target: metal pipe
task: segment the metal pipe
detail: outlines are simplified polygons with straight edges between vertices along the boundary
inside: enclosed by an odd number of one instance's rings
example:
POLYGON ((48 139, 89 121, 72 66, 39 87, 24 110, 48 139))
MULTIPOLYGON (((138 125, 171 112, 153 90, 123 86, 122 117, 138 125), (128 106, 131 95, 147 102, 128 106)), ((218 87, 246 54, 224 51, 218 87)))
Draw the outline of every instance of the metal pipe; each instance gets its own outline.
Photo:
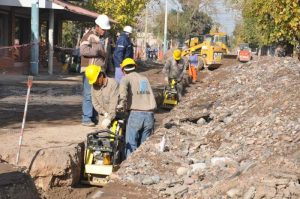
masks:
POLYGON ((34 75, 38 75, 39 71, 39 0, 32 0, 31 17, 31 40, 32 44, 31 49, 31 74, 34 75))
POLYGON ((168 12, 168 7, 167 9, 168 5, 168 0, 166 0, 165 3, 165 16, 164 31, 164 52, 165 54, 168 48, 167 47, 167 26, 168 20, 167 22, 168 12))
POLYGON ((48 41, 49 45, 48 52, 48 72, 51 76, 53 73, 53 51, 54 53, 53 46, 54 42, 53 41, 54 23, 54 11, 52 8, 50 11, 49 20, 48 41))

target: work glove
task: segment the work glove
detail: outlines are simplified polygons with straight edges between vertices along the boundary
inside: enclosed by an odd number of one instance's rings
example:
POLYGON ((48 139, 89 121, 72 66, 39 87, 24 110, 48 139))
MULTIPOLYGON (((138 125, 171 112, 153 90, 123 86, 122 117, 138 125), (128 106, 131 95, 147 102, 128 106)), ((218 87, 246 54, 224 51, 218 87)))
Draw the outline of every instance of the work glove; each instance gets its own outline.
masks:
POLYGON ((101 124, 101 128, 106 129, 108 128, 111 123, 111 120, 107 118, 103 119, 103 120, 101 124))
POLYGON ((106 112, 103 114, 105 119, 106 118, 108 117, 108 113, 106 112))
POLYGON ((125 110, 124 111, 124 106, 120 104, 118 104, 116 108, 117 111, 120 112, 124 112, 125 110))

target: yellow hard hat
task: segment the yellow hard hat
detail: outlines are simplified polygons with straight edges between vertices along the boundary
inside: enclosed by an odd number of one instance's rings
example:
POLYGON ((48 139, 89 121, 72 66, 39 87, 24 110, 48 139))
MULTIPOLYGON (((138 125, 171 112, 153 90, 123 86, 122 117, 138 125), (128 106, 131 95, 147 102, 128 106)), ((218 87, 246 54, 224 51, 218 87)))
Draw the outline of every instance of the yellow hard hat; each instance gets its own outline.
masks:
POLYGON ((181 51, 179 49, 175 49, 177 50, 174 50, 173 54, 173 58, 176 60, 180 60, 181 58, 181 51))
POLYGON ((121 64, 121 67, 122 69, 127 66, 132 65, 136 66, 136 65, 135 61, 131 58, 126 58, 126 60, 125 58, 121 64))
POLYGON ((101 67, 97 65, 93 64, 89 64, 91 65, 88 65, 85 71, 85 75, 88 80, 89 80, 89 84, 91 85, 95 83, 98 77, 100 72, 101 72, 101 67))

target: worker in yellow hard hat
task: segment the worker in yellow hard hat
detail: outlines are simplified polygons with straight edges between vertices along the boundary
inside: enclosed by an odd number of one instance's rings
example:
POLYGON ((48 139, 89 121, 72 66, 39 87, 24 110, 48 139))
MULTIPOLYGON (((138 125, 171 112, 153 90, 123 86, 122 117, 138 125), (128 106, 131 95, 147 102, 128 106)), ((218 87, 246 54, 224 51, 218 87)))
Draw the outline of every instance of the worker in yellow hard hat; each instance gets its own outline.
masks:
POLYGON ((173 79, 176 81, 176 86, 179 100, 180 99, 181 99, 183 91, 183 79, 185 72, 185 70, 188 66, 188 62, 181 57, 181 50, 177 49, 173 51, 173 56, 166 60, 166 61, 165 65, 163 69, 163 73, 165 74, 165 82, 168 83, 173 79))
POLYGON ((118 84, 115 80, 115 79, 107 77, 105 73, 102 71, 100 66, 95 65, 91 64, 93 65, 90 65, 86 68, 85 75, 88 80, 89 84, 92 85, 91 93, 92 97, 92 103, 96 111, 98 112, 99 116, 99 122, 101 129, 105 129, 109 127, 113 119, 115 118, 116 114, 116 109, 118 102, 118 84))
POLYGON ((142 143, 148 138, 153 131, 154 127, 154 111, 156 108, 156 103, 155 99, 150 83, 146 77, 136 72, 137 65, 134 60, 130 58, 126 58, 121 64, 122 70, 125 76, 121 79, 119 91, 120 95, 120 99, 118 109, 130 112, 126 128, 126 158, 142 143))

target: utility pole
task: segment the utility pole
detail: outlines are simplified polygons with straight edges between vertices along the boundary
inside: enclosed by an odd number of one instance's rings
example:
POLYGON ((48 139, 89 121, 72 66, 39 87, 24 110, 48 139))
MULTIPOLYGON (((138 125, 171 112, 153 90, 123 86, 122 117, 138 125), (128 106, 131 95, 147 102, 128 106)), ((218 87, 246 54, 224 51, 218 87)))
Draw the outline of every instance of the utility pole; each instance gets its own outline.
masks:
POLYGON ((39 0, 32 0, 31 17, 31 45, 32 43, 31 50, 31 74, 34 75, 38 75, 39 71, 39 0))
MULTIPOLYGON (((146 5, 146 12, 145 21, 145 25, 144 40, 144 47, 145 51, 147 47, 147 38, 148 34, 147 36, 148 32, 148 9, 146 5)), ((145 58, 147 58, 146 52, 145 54, 145 58)))
POLYGON ((165 54, 168 48, 167 47, 167 24, 168 10, 167 6, 168 0, 165 0, 165 16, 164 31, 164 52, 165 54))

